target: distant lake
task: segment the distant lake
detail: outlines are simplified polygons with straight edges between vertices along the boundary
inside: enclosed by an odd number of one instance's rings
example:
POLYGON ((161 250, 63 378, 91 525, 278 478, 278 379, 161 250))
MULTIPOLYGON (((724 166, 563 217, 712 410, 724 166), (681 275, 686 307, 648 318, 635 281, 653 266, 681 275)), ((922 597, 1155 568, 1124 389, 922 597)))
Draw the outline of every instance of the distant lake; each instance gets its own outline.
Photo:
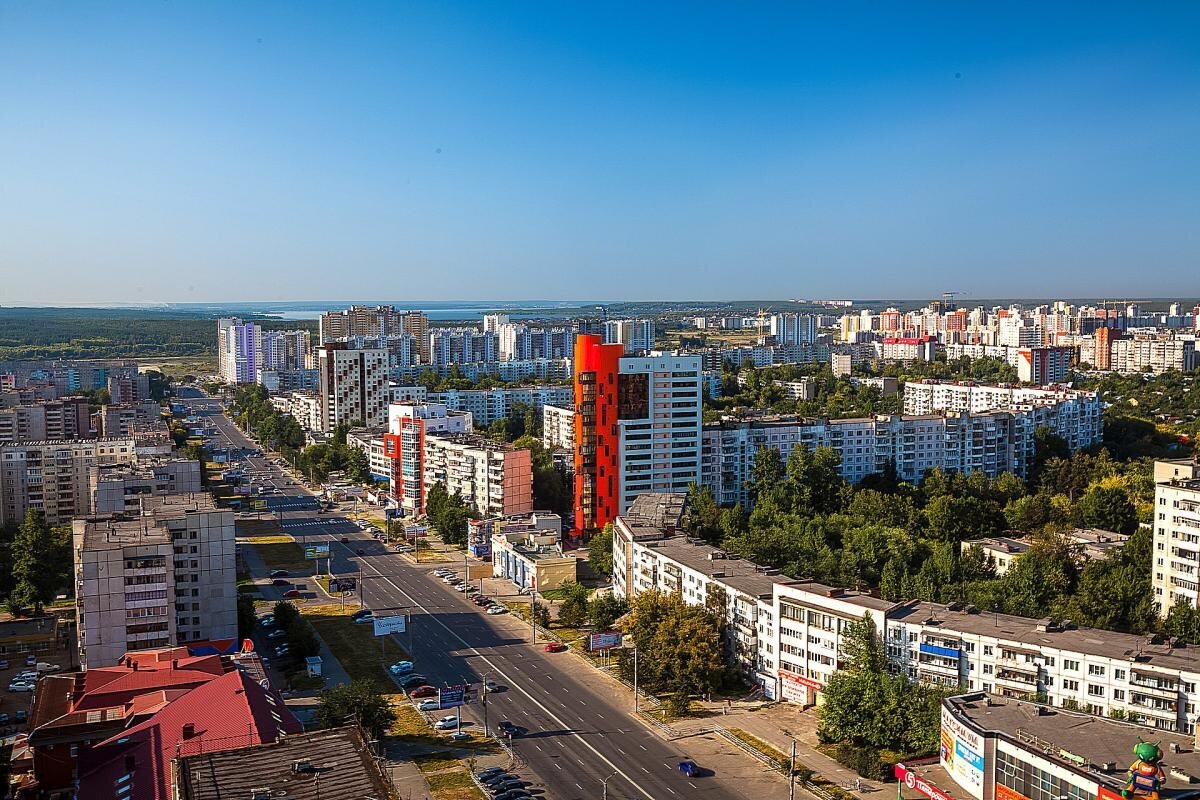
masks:
POLYGON ((440 302, 393 302, 377 301, 337 301, 326 303, 286 302, 282 303, 260 302, 217 304, 171 304, 182 307, 242 315, 259 314, 283 320, 311 320, 328 311, 342 310, 352 305, 393 305, 399 310, 423 310, 431 320, 446 321, 457 320, 478 321, 487 313, 509 313, 513 319, 548 318, 569 318, 595 312, 595 304, 587 301, 550 301, 454 303, 440 302))

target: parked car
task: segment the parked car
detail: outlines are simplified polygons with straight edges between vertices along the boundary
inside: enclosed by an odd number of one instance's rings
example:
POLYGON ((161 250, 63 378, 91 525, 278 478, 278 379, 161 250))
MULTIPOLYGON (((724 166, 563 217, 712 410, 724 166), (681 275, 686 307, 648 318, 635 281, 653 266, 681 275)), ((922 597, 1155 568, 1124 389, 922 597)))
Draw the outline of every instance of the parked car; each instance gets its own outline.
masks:
POLYGON ((364 608, 357 611, 351 614, 351 619, 356 619, 363 616, 367 616, 373 614, 372 610, 364 608))
POLYGON ((425 676, 417 674, 413 674, 401 680, 400 685, 404 688, 408 688, 420 686, 427 682, 425 676))
POLYGON ((465 590, 464 588, 465 593, 469 595, 477 593, 478 589, 474 585, 470 584, 465 584, 465 590))
POLYGON ((478 606, 482 606, 490 604, 492 601, 491 599, 482 595, 478 595, 472 598, 471 602, 478 606))
POLYGON ((374 616, 373 613, 367 613, 367 614, 354 618, 352 622, 359 624, 373 624, 374 620, 374 616))
POLYGON ((565 651, 568 649, 567 645, 560 642, 553 642, 546 644, 543 648, 545 652, 556 653, 565 651))
POLYGON ((458 727, 458 717, 452 715, 450 716, 446 716, 440 719, 434 724, 434 728, 438 730, 446 730, 458 727))
POLYGON ((463 742, 468 740, 471 738, 471 734, 465 731, 458 730, 451 733, 449 738, 455 742, 463 742))
POLYGON ((474 590, 469 585, 461 582, 457 582, 459 583, 454 584, 454 590, 458 592, 463 593, 467 592, 469 589, 474 590))
POLYGON ((0 725, 8 725, 10 722, 10 715, 6 712, 0 712, 0 725))
POLYGON ((280 577, 276 577, 271 582, 273 586, 290 586, 291 584, 290 580, 280 577))
POLYGON ((349 544, 349 537, 347 536, 342 536, 339 541, 343 544, 349 544))
POLYGON ((273 627, 275 624, 275 619, 273 615, 269 614, 265 614, 259 618, 259 622, 261 626, 268 627, 273 627))
POLYGON ((487 607, 486 613, 490 615, 497 615, 507 613, 507 609, 505 606, 498 604, 494 604, 487 607))
POLYGON ((389 667, 389 671, 394 675, 400 675, 413 671, 414 667, 414 663, 411 661, 399 661, 389 667))
POLYGON ((24 709, 16 711, 15 715, 15 719, 16 723, 21 724, 26 722, 28 717, 28 712, 24 709))
POLYGON ((506 769, 499 767, 491 767, 476 773, 476 779, 482 782, 501 774, 505 773, 506 769))
POLYGON ((505 772, 503 772, 487 780, 483 781, 484 785, 492 789, 496 786, 509 780, 514 780, 518 776, 505 772))
POLYGON ((8 686, 8 692, 34 692, 35 684, 31 682, 19 681, 14 680, 8 686))
POLYGON ((267 640, 275 640, 283 638, 287 635, 285 630, 276 628, 278 629, 273 630, 266 635, 267 640))
POLYGON ((0 669, 6 669, 10 668, 10 662, 6 659, 0 659, 0 669))
POLYGON ((524 799, 533 797, 527 790, 518 788, 519 789, 504 790, 494 795, 494 800, 526 800, 524 799))
POLYGON ((35 666, 37 660, 35 655, 27 655, 25 662, 26 666, 30 667, 35 666))
POLYGON ((421 701, 418 705, 418 710, 423 711, 435 711, 440 709, 440 701, 437 699, 429 699, 421 701))
POLYGON ((297 598, 301 597, 301 591, 297 589, 293 589, 284 593, 284 598, 297 598))
POLYGON ((428 685, 421 685, 409 691, 410 697, 422 698, 423 697, 435 697, 438 693, 438 688, 428 685))

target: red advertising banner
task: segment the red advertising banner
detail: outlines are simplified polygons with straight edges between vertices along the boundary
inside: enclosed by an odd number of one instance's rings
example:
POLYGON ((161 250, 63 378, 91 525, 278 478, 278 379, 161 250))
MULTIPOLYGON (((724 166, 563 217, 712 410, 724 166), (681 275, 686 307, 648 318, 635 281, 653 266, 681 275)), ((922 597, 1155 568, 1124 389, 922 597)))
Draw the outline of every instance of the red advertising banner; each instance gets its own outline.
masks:
POLYGON ((997 782, 994 786, 995 800, 1029 800, 1031 799, 1018 792, 997 782))
POLYGON ((932 800, 956 800, 940 790, 910 770, 902 763, 897 763, 894 768, 894 776, 910 789, 914 789, 932 800))

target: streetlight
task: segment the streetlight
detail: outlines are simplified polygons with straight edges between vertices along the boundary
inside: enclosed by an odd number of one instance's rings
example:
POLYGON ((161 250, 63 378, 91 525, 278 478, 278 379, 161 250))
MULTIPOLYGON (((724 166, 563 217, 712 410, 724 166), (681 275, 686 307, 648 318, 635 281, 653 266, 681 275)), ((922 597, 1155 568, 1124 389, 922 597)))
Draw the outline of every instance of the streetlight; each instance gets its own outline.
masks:
POLYGON ((609 781, 618 774, 618 772, 614 772, 602 780, 602 796, 603 800, 607 800, 608 796, 607 791, 607 786, 609 781))
POLYGON ((638 682, 638 650, 635 644, 633 651, 633 662, 634 666, 633 677, 633 689, 634 711, 636 715, 639 711, 638 682))

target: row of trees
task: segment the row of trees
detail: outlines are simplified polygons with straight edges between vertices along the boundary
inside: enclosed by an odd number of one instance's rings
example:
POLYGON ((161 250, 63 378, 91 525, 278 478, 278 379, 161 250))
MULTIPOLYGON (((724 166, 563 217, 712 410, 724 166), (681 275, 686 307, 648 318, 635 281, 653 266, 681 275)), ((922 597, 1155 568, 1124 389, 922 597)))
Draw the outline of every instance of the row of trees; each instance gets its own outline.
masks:
POLYGON ((611 629, 619 618, 629 610, 627 603, 610 593, 595 593, 580 584, 572 582, 564 585, 561 589, 562 596, 558 609, 558 621, 567 627, 578 628, 590 623, 595 629, 601 631, 611 629))
POLYGON ((474 515, 467 503, 458 492, 452 495, 448 493, 444 483, 436 482, 427 493, 425 503, 427 520, 438 532, 445 542, 459 546, 466 545, 468 536, 468 522, 474 515))
POLYGON ((71 593, 73 564, 72 559, 71 528, 67 526, 53 527, 47 524, 41 509, 29 509, 21 525, 0 528, 0 591, 4 597, 7 610, 14 615, 30 613, 36 616, 61 592, 71 593))
POLYGON ((320 642, 311 624, 292 604, 286 601, 277 602, 272 610, 276 626, 283 630, 286 635, 285 640, 289 646, 291 655, 299 659, 318 655, 320 651, 320 642))

